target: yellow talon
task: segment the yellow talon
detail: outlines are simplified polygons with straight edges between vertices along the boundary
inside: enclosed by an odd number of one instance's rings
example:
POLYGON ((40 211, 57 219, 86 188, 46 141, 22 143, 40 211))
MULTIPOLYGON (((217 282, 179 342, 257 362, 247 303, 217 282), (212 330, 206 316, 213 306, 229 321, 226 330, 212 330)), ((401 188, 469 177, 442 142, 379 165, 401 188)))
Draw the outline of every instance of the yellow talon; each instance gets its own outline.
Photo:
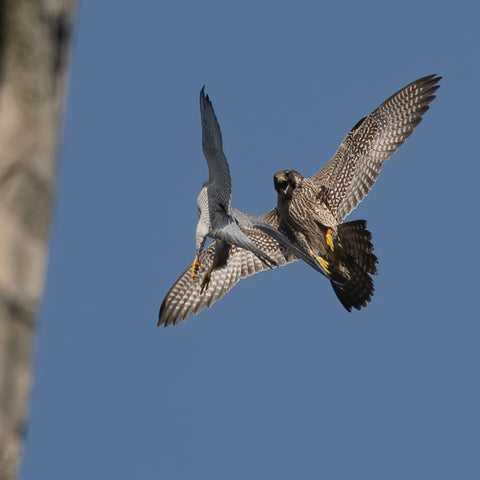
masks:
POLYGON ((333 253, 334 250, 334 244, 332 234, 329 232, 327 232, 326 237, 326 242, 329 247, 333 253))
POLYGON ((191 279, 193 282, 196 278, 199 268, 204 270, 205 266, 199 262, 199 259, 197 254, 193 262, 192 267, 191 275, 191 279))
POLYGON ((326 273, 330 275, 331 273, 331 271, 329 269, 330 264, 326 260, 319 256, 317 256, 315 257, 318 262, 325 271, 326 273))

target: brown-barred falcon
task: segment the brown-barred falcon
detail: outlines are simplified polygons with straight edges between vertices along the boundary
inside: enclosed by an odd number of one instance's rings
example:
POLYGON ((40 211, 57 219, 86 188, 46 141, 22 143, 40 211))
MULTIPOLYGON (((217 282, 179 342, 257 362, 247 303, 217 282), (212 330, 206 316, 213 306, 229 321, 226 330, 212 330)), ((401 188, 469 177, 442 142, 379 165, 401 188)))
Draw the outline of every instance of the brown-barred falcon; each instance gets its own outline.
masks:
MULTIPOLYGON (((349 311, 353 308, 359 309, 371 300, 374 290, 372 275, 376 273, 377 259, 373 253, 371 234, 366 228, 366 220, 360 220, 342 223, 345 218, 366 196, 374 184, 383 165, 419 124, 433 99, 441 76, 431 75, 414 81, 390 97, 368 116, 360 120, 347 135, 335 154, 325 167, 312 177, 306 178, 294 170, 283 170, 274 175, 274 185, 278 195, 277 206, 261 218, 281 232, 302 251, 316 258, 329 276, 335 292, 344 307, 349 311)), ((251 252, 230 244, 224 255, 221 265, 211 273, 208 289, 202 293, 200 286, 205 271, 214 261, 215 243, 201 253, 199 260, 204 267, 197 281, 191 281, 191 264, 175 283, 166 296, 160 309, 158 325, 175 324, 219 300, 241 279, 269 268, 251 252)), ((255 227, 241 226, 242 230, 270 257, 280 266, 297 260, 292 252, 255 227)))

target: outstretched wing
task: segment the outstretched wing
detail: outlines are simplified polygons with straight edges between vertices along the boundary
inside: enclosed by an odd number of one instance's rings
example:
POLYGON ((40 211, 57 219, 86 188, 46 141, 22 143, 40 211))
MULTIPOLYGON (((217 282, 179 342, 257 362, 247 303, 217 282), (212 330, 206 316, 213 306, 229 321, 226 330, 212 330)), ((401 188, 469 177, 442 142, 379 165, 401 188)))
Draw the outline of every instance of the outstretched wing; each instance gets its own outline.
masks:
POLYGON ((210 183, 214 186, 216 193, 215 201, 226 206, 230 206, 231 198, 231 178, 228 163, 223 151, 223 144, 221 131, 211 102, 208 95, 205 96, 204 86, 200 93, 200 107, 202 130, 202 145, 204 154, 208 164, 210 183))
MULTIPOLYGON (((232 287, 242 279, 269 268, 251 252, 231 245, 226 265, 213 270, 207 290, 201 293, 201 284, 205 273, 213 263, 215 251, 215 242, 200 254, 200 262, 205 267, 198 275, 194 282, 191 278, 191 265, 184 271, 167 294, 160 308, 158 325, 164 325, 175 324, 200 311, 204 308, 212 305, 230 291, 232 287)), ((277 242, 273 238, 254 227, 241 227, 245 233, 258 247, 272 258, 280 267, 294 261, 296 257, 288 250, 277 242)), ((261 218, 278 227, 278 222, 275 209, 261 218)))
MULTIPOLYGON (((232 207, 232 214, 238 224, 244 227, 256 227, 266 234, 270 236, 280 244, 289 249, 298 259, 303 261, 323 275, 329 278, 329 277, 316 260, 290 241, 283 233, 278 230, 278 220, 276 221, 271 219, 269 224, 263 217, 259 217, 250 213, 242 211, 232 207), (277 225, 276 227, 272 226, 271 222, 277 225)), ((276 217, 278 212, 274 209, 266 215, 276 217)))
POLYGON ((333 157, 322 170, 312 177, 322 190, 322 199, 340 222, 359 204, 368 193, 374 184, 383 165, 412 132, 422 119, 422 115, 429 109, 429 105, 435 97, 434 93, 439 88, 437 84, 442 77, 431 75, 415 81, 405 87, 390 97, 366 118, 360 120, 344 140, 333 157))

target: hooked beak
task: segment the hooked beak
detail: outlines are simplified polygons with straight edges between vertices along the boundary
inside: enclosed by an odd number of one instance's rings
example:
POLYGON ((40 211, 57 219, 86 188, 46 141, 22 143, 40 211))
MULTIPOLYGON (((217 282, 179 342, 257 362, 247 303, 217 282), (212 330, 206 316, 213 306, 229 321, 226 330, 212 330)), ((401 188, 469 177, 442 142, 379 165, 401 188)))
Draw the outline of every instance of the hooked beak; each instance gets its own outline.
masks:
POLYGON ((282 192, 286 194, 287 194, 289 190, 291 190, 290 186, 285 175, 279 175, 274 177, 274 185, 275 189, 278 193, 282 192))

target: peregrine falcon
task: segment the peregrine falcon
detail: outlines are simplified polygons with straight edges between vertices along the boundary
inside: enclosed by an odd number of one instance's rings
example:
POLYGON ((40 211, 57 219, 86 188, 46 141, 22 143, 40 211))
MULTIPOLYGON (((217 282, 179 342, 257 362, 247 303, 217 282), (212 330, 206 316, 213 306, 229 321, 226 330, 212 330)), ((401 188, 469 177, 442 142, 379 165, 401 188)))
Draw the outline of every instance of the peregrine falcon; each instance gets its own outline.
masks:
MULTIPOLYGON (((335 292, 346 309, 350 311, 352 307, 359 309, 370 301, 374 290, 371 274, 376 273, 376 262, 371 237, 364 220, 342 223, 345 217, 352 211, 371 189, 383 164, 397 149, 413 131, 434 98, 441 77, 430 75, 408 85, 389 98, 369 116, 360 120, 346 137, 333 157, 324 168, 311 178, 305 178, 293 170, 283 170, 274 176, 274 184, 278 194, 277 207, 259 218, 274 231, 278 230, 294 243, 307 258, 314 256, 325 270, 332 283, 335 292)), ((239 280, 277 265, 281 267, 298 259, 292 250, 252 223, 238 223, 239 229, 271 259, 270 265, 251 251, 233 243, 216 240, 206 249, 199 252, 195 262, 186 269, 167 294, 160 308, 158 325, 175 324, 211 305, 224 296, 239 280), (208 290, 203 287, 207 273, 208 290)))
POLYGON ((349 311, 353 308, 359 309, 371 300, 374 290, 371 274, 377 273, 376 265, 377 259, 373 253, 371 234, 366 228, 366 220, 342 223, 347 215, 361 202, 373 186, 383 165, 419 124, 433 99, 441 77, 431 75, 413 82, 389 98, 366 118, 361 119, 347 135, 335 154, 322 170, 310 178, 305 178, 295 170, 282 170, 274 175, 274 185, 278 194, 277 207, 280 231, 310 255, 314 255, 331 278, 333 288, 342 305, 349 311))
POLYGON ((323 275, 328 276, 315 258, 307 255, 300 249, 286 238, 283 234, 260 218, 246 212, 241 211, 231 206, 231 180, 229 166, 223 151, 223 144, 221 130, 211 102, 203 87, 200 93, 200 107, 202 130, 202 146, 209 170, 209 178, 203 185, 197 200, 197 208, 199 219, 196 230, 196 256, 192 265, 191 274, 192 283, 196 280, 199 269, 206 267, 198 260, 208 236, 216 240, 214 260, 203 276, 200 286, 200 293, 204 293, 208 288, 212 272, 224 263, 224 257, 230 246, 236 246, 252 252, 255 256, 269 268, 278 266, 277 261, 270 256, 249 237, 249 232, 242 229, 242 227, 255 228, 285 247, 298 258, 303 260, 323 275))
POLYGON ((202 145, 209 169, 209 178, 203 185, 197 200, 197 208, 199 219, 196 230, 196 256, 189 269, 190 277, 185 286, 200 294, 203 300, 209 297, 208 291, 212 275, 215 270, 224 266, 233 248, 250 252, 260 261, 264 268, 273 268, 286 262, 284 258, 301 259, 324 276, 329 277, 314 257, 308 255, 290 241, 270 223, 261 218, 234 208, 231 204, 231 179, 228 163, 224 154, 221 131, 211 102, 203 87, 200 93, 200 106, 202 130, 202 145), (207 236, 216 239, 206 255, 202 252, 207 236), (277 259, 271 256, 278 256, 278 250, 284 253, 277 259), (201 260, 205 257, 206 261, 201 260))
MULTIPOLYGON (((192 281, 196 278, 200 265, 199 256, 204 246, 207 236, 225 244, 235 245, 250 251, 269 267, 277 265, 276 261, 263 252, 241 229, 234 217, 231 205, 231 178, 228 163, 223 151, 223 144, 221 132, 210 98, 204 94, 204 86, 200 93, 200 106, 202 130, 202 145, 204 154, 208 164, 209 178, 203 185, 197 200, 197 210, 199 218, 196 230, 196 256, 193 263, 191 275, 192 281)), ((207 286, 211 271, 209 270, 203 281, 203 287, 207 286)))

